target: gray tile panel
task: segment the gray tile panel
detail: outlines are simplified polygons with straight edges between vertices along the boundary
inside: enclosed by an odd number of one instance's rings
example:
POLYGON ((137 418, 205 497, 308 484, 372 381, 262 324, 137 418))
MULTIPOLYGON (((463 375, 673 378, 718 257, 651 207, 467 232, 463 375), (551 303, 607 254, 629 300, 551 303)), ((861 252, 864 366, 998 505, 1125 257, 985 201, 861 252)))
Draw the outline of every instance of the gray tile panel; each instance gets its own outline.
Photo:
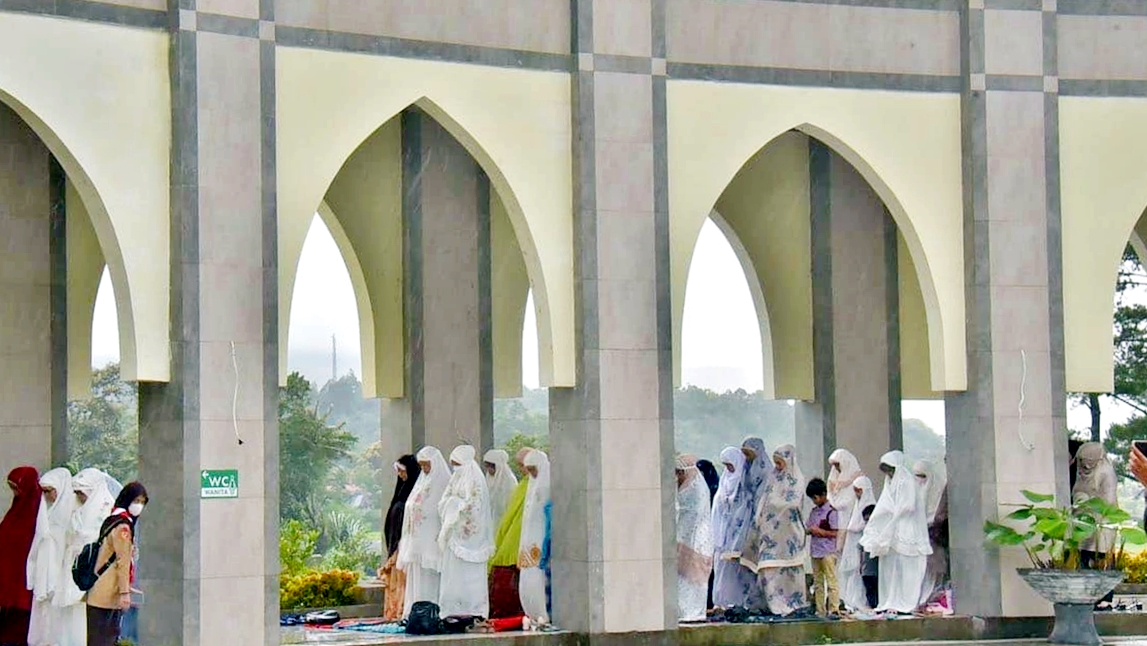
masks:
POLYGON ((50 310, 49 336, 50 348, 50 408, 51 430, 51 465, 56 466, 65 464, 68 460, 67 406, 68 392, 67 276, 66 175, 56 158, 50 155, 49 164, 49 218, 50 310))
POLYGON ((1043 80, 1043 76, 1003 75, 986 75, 986 89, 990 91, 1037 92, 1042 92, 1044 88, 1043 80))
POLYGON ((401 116, 403 194, 402 201, 403 235, 403 265, 405 269, 404 292, 406 364, 406 391, 411 407, 411 434, 413 447, 422 447, 426 442, 424 387, 425 380, 423 356, 423 341, 421 332, 423 328, 422 257, 422 200, 421 177, 422 160, 421 120, 427 118, 419 110, 407 109, 401 116))
POLYGON ((616 55, 593 54, 594 71, 601 72, 613 72, 633 74, 651 74, 651 62, 650 58, 616 55))
POLYGON ((168 24, 168 12, 109 4, 87 0, 0 0, 0 11, 29 13, 116 24, 127 26, 154 29, 165 29, 168 24))
POLYGON ((903 449, 902 386, 901 366, 899 260, 898 227, 886 207, 885 212, 884 258, 887 335, 887 350, 889 421, 889 429, 888 446, 892 449, 903 449))
POLYGON ((1057 13, 1065 15, 1104 15, 1147 16, 1147 3, 1142 0, 1058 0, 1057 7, 1057 13))
POLYGON ((197 12, 197 31, 201 31, 250 38, 259 38, 259 33, 258 21, 246 18, 201 12, 197 12))
POLYGON ((1060 78, 1059 83, 1059 94, 1067 96, 1112 97, 1147 97, 1147 80, 1094 80, 1066 79, 1060 78))
POLYGON ((479 357, 478 362, 480 449, 483 453, 495 447, 493 418, 494 398, 494 360, 493 355, 492 286, 491 211, 491 186, 485 171, 478 170, 476 215, 478 228, 477 253, 478 342, 479 357))
POLYGON ((839 5, 861 7, 945 11, 959 11, 962 6, 966 6, 967 0, 770 0, 768 1, 821 5, 839 5))
POLYGON ((1042 11, 1043 5, 1043 0, 984 0, 984 8, 990 10, 1011 10, 1034 11, 1042 11))
POLYGON ((834 87, 865 89, 934 92, 960 92, 962 79, 958 76, 934 76, 792 69, 683 63, 669 62, 667 66, 668 77, 675 79, 795 86, 834 87))
POLYGON ((827 459, 829 451, 837 446, 835 406, 836 385, 835 381, 833 293, 832 267, 832 177, 831 164, 832 152, 827 146, 809 137, 809 157, 810 224, 813 328, 814 398, 820 409, 822 440, 817 460, 807 462, 821 467, 827 459))
POLYGON ((295 47, 306 47, 408 58, 479 64, 501 67, 512 67, 553 71, 570 71, 572 57, 567 55, 492 48, 468 45, 411 40, 389 37, 345 33, 279 25, 275 31, 278 44, 295 47))

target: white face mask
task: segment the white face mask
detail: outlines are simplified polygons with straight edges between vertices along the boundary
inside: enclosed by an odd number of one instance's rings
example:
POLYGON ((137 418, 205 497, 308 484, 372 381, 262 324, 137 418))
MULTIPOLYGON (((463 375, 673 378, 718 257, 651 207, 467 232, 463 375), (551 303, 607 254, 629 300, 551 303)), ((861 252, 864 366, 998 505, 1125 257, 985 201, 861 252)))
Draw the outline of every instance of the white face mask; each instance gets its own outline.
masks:
POLYGON ((131 504, 128 509, 128 512, 134 517, 139 517, 144 509, 144 504, 136 502, 131 504))

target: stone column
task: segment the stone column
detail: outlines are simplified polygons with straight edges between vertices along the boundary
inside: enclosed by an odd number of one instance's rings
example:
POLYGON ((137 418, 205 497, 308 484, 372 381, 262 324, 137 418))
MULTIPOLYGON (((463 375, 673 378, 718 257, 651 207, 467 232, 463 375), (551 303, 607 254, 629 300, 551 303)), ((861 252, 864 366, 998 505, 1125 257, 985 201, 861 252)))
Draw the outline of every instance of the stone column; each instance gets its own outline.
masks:
POLYGON ((667 185, 664 7, 660 0, 578 0, 574 3, 576 71, 573 82, 575 291, 577 386, 573 389, 551 388, 550 403, 554 517, 552 585, 555 623, 567 629, 588 634, 675 629, 677 614, 673 456, 673 405, 667 185), (648 41, 635 36, 642 33, 653 34, 648 41))
POLYGON ((139 585, 146 595, 140 618, 143 643, 194 646, 217 644, 278 644, 277 231, 275 197, 275 91, 273 2, 213 1, 210 14, 197 11, 195 0, 172 3, 171 59, 173 127, 171 182, 171 296, 172 382, 140 384, 140 472, 151 497, 140 548, 139 585), (201 499, 200 478, 204 469, 238 469, 239 477, 237 499, 201 499))
MULTIPOLYGON (((54 354, 51 334, 53 265, 50 250, 50 153, 38 137, 13 111, 0 103, 0 447, 0 473, 4 478, 13 467, 30 465, 44 471, 52 460, 53 418, 54 354)), ((0 508, 7 509, 12 495, 6 486, 0 489, 0 508)))
POLYGON ((424 445, 434 445, 446 455, 458 444, 468 443, 483 451, 493 446, 493 364, 490 307, 490 187, 486 175, 462 145, 428 114, 413 108, 402 114, 404 253, 407 332, 407 390, 410 403, 412 444, 415 450, 424 445))
POLYGON ((900 410, 899 305, 896 227, 881 200, 852 165, 819 141, 811 139, 809 157, 813 295, 814 402, 798 403, 797 420, 798 455, 807 474, 827 474, 827 458, 836 447, 852 450, 867 473, 876 475, 880 456, 892 448, 902 448, 902 423, 900 410))
POLYGON ((1008 513, 1006 504, 1020 501, 1022 488, 1058 494, 1061 504, 1067 497, 1067 451, 1060 220, 1055 2, 1043 1, 1019 10, 985 9, 982 2, 961 12, 964 82, 961 113, 964 144, 964 241, 969 383, 967 392, 948 394, 946 402, 952 573, 957 613, 984 616, 1025 616, 1049 614, 1051 609, 1022 583, 1013 570, 1026 562, 1021 550, 995 550, 983 546, 982 523, 1008 513))

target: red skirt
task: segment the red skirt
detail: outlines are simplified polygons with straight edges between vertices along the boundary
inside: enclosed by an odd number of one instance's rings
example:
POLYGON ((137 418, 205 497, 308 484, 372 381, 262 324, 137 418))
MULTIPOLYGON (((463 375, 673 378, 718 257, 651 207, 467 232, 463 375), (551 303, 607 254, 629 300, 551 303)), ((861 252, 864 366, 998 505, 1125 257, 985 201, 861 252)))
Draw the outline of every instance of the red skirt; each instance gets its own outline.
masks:
POLYGON ((494 566, 491 571, 489 579, 489 608, 490 618, 500 618, 519 617, 524 614, 519 597, 519 570, 513 566, 494 566))

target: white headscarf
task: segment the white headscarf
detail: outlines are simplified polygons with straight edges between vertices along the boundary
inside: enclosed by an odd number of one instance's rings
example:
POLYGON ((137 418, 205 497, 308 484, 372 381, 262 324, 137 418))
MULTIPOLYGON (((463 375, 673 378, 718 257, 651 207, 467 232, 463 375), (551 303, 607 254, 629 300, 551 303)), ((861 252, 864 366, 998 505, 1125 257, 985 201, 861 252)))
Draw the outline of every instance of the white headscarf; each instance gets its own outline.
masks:
POLYGON ((450 457, 451 462, 457 464, 438 506, 442 522, 438 538, 439 548, 444 552, 448 550, 459 559, 473 563, 484 563, 489 560, 494 548, 488 488, 481 469, 475 461, 476 452, 472 446, 464 445, 455 448, 450 457))
POLYGON ((871 480, 865 476, 860 476, 853 483, 851 488, 858 489, 862 492, 853 508, 844 532, 839 532, 845 537, 839 565, 840 572, 851 572, 857 570, 860 566, 859 544, 865 525, 863 510, 871 505, 875 505, 876 501, 871 480))
POLYGON ((902 451, 892 451, 881 457, 881 463, 895 468, 893 477, 886 477, 885 486, 874 511, 865 528, 860 543, 869 554, 876 557, 884 556, 892 552, 904 556, 925 556, 932 553, 930 542, 927 532, 926 501, 923 488, 919 487, 902 451))
MULTIPOLYGON (((72 563, 86 545, 97 540, 103 522, 110 514, 114 505, 114 497, 109 490, 109 484, 115 480, 98 469, 90 468, 81 471, 71 479, 72 492, 83 492, 88 498, 81 506, 76 500, 77 508, 73 511, 67 537, 64 558, 64 563, 72 563)), ((57 583, 57 593, 53 597, 53 605, 62 607, 81 603, 84 594, 75 586, 69 569, 65 568, 60 574, 61 583, 57 583)))
POLYGON ((55 489, 57 501, 49 504, 46 498, 42 500, 38 513, 35 536, 27 562, 26 576, 29 590, 33 590, 36 601, 43 601, 52 597, 60 580, 60 572, 63 567, 67 536, 76 502, 72 487, 72 475, 66 468, 56 468, 44 474, 39 481, 41 487, 55 489))
POLYGON ((945 490, 947 479, 946 469, 942 463, 938 464, 930 461, 920 460, 915 463, 913 471, 916 476, 923 476, 926 480, 926 492, 925 496, 926 506, 926 517, 929 525, 934 521, 945 490))
POLYGON ((861 532, 864 528, 866 523, 863 517, 863 510, 870 506, 874 506, 877 501, 875 496, 873 482, 866 476, 861 476, 854 481, 852 485, 854 489, 860 489, 862 492, 857 504, 853 507, 853 512, 848 522, 847 529, 848 532, 861 532))
POLYGON ((837 449, 829 456, 830 470, 827 482, 828 494, 828 501, 833 508, 849 516, 853 505, 856 500, 852 485, 855 480, 864 474, 855 455, 846 449, 837 449))
POLYGON ((508 464, 509 457, 506 451, 499 449, 495 449, 486 452, 483 458, 485 462, 495 465, 495 472, 493 476, 486 475, 487 486, 489 491, 492 525, 496 527, 500 523, 510 499, 518 482, 508 464))
POLYGON ((547 534, 545 507, 551 502, 551 488, 550 463, 547 455, 539 450, 533 450, 524 457, 524 466, 536 468, 537 476, 527 475, 529 479, 524 503, 519 548, 518 567, 522 569, 529 567, 536 567, 536 562, 540 557, 547 534))
POLYGON ((711 530, 715 558, 723 558, 731 554, 739 552, 754 512, 751 495, 743 484, 743 480, 746 469, 746 459, 741 449, 737 447, 729 446, 722 450, 720 456, 721 470, 718 491, 712 502, 711 521, 711 530), (733 467, 732 471, 723 465, 729 465, 733 467))
POLYGON ((438 535, 441 525, 438 506, 450 478, 450 470, 439 450, 429 446, 421 449, 416 456, 417 461, 430 463, 430 472, 419 475, 405 505, 397 566, 404 571, 415 565, 437 571, 440 566, 440 552, 437 542, 438 535))
POLYGON ((676 468, 685 472, 686 476, 683 483, 679 484, 676 499, 677 556, 679 576, 695 584, 705 584, 712 569, 713 549, 710 502, 708 489, 696 466, 696 458, 692 456, 681 456, 677 459, 676 468))

